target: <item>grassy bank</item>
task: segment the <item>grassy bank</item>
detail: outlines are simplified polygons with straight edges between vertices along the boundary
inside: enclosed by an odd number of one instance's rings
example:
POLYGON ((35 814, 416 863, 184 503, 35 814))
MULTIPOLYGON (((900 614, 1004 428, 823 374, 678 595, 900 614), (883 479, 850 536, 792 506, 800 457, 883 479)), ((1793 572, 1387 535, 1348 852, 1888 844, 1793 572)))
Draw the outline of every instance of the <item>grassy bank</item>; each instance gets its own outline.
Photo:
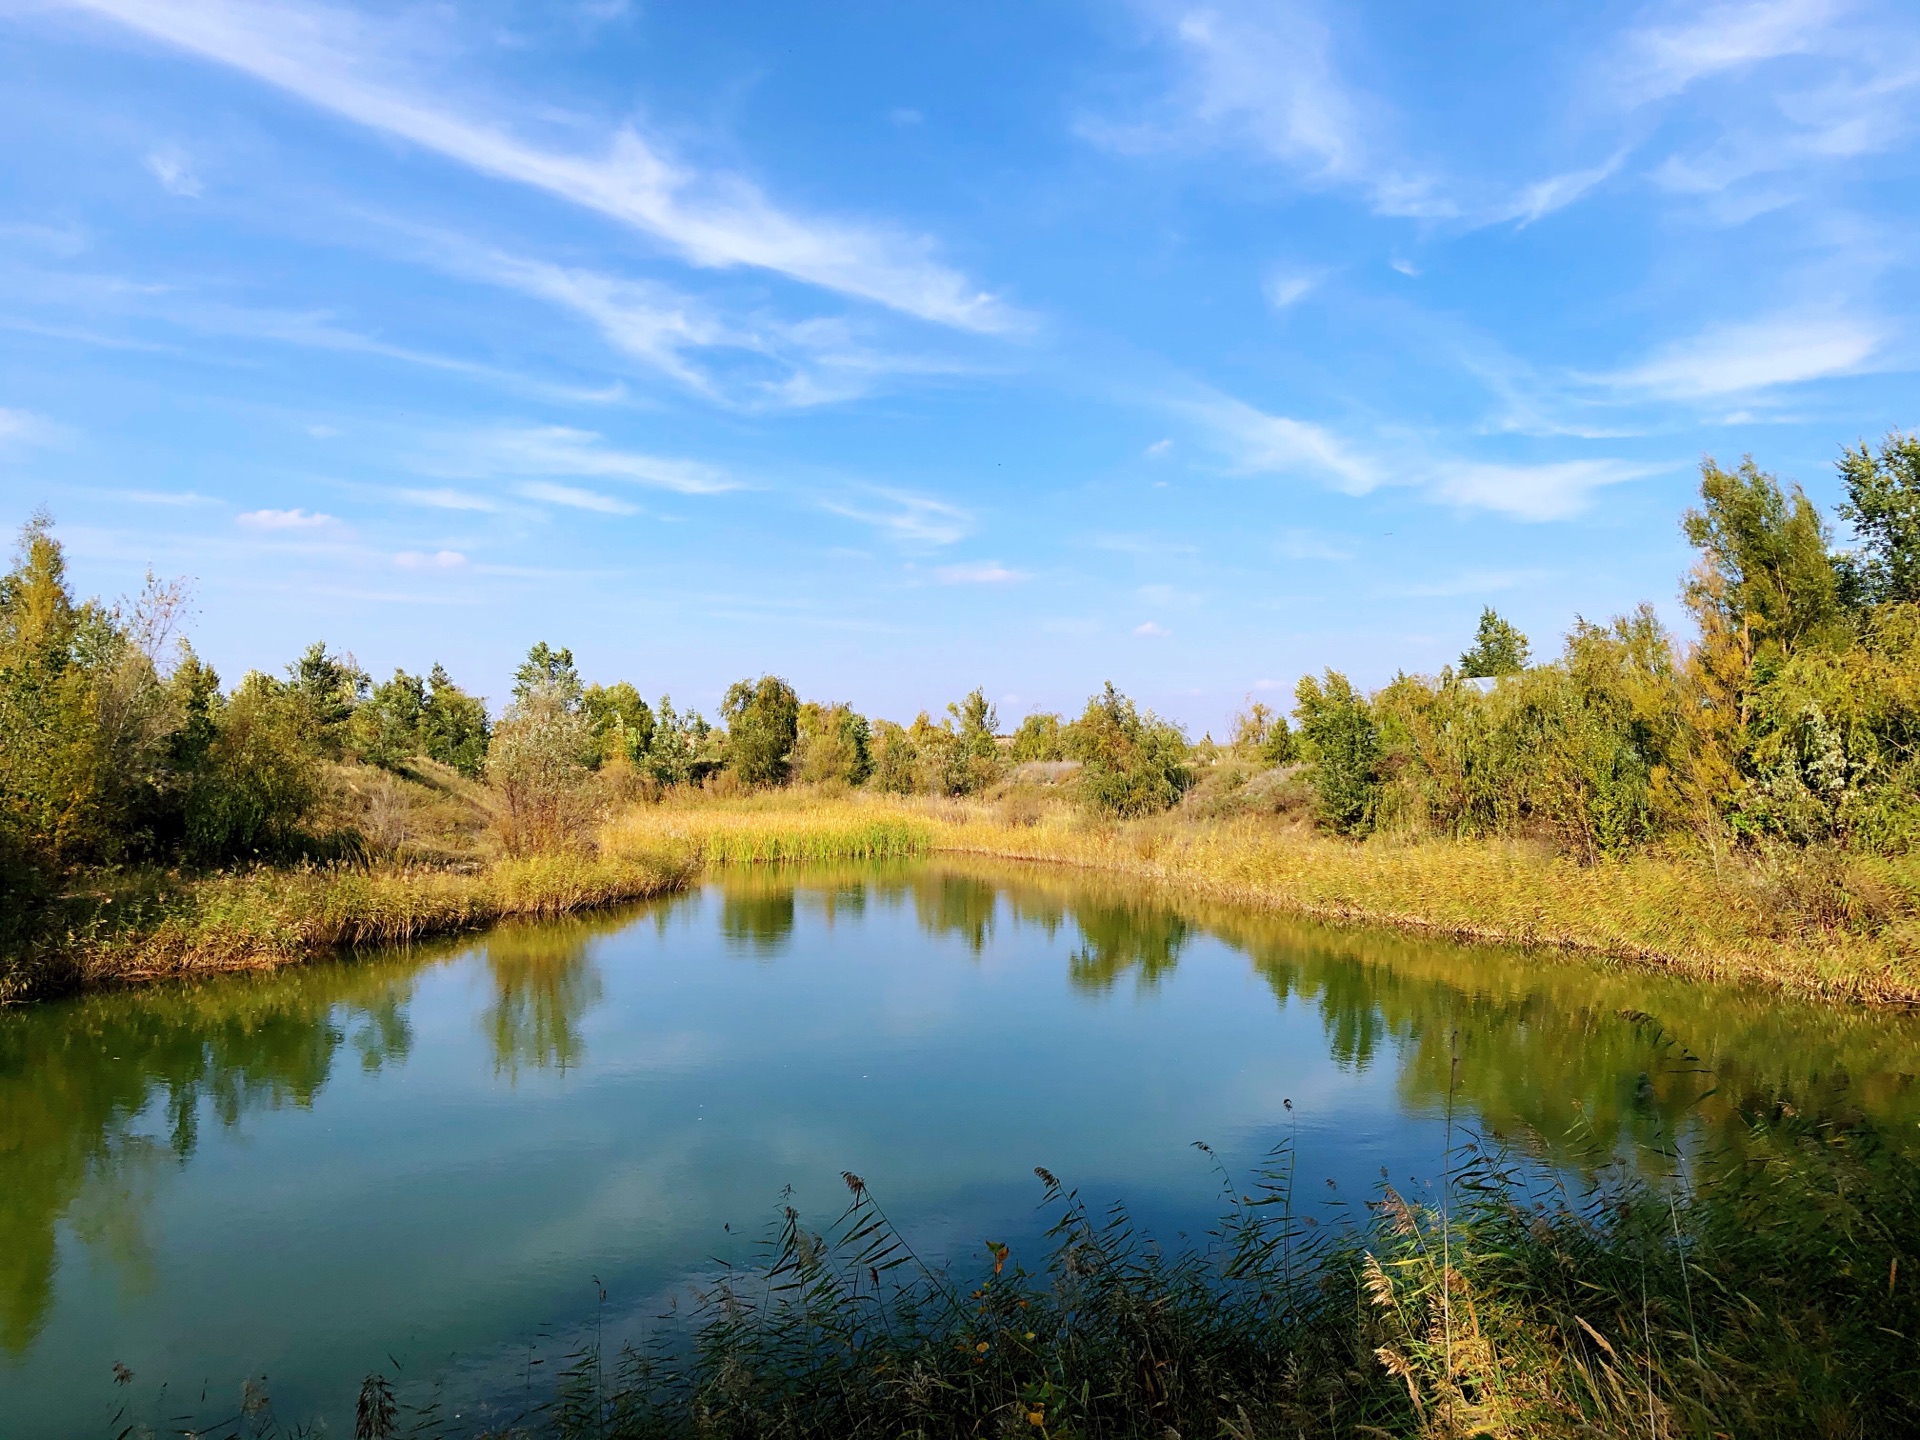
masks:
POLYGON ((0 1002, 33 998, 91 985, 276 966, 320 957, 345 947, 398 944, 484 927, 511 918, 548 918, 651 897, 683 886, 698 869, 698 856, 685 848, 661 845, 501 860, 469 870, 368 866, 268 868, 196 878, 145 871, 97 880, 93 888, 65 897, 48 932, 0 968, 0 1002))
POLYGON ((935 802, 785 793, 724 801, 690 799, 634 811, 620 825, 624 842, 684 844, 715 860, 820 859, 927 851, 974 854, 1092 869, 1211 898, 1333 920, 1388 925, 1461 938, 1577 950, 1668 969, 1689 977, 1762 983, 1795 993, 1876 1003, 1920 1004, 1920 861, 1782 851, 1763 856, 1641 850, 1622 860, 1585 864, 1520 842, 1374 839, 1360 844, 1261 820, 1196 821, 1173 816, 1123 823, 1095 821, 1067 805, 935 802))
POLYGON ((46 936, 0 971, 0 999, 20 999, 86 984, 282 964, 349 946, 400 943, 484 926, 506 918, 562 915, 668 892, 709 866, 907 858, 941 852, 1068 866, 1205 898, 1334 921, 1384 925, 1458 938, 1579 951, 1657 967, 1692 978, 1760 983, 1802 995, 1884 1004, 1920 1004, 1920 861, 1790 851, 1718 856, 1652 849, 1589 865, 1523 842, 1371 839, 1361 844, 1262 819, 1198 820, 1177 815, 1128 822, 1098 821, 1066 803, 936 801, 785 791, 718 800, 696 793, 627 809, 600 831, 591 849, 442 868, 398 864, 252 870, 194 879, 147 871, 112 877, 71 893, 46 936))
POLYGON ((602 828, 590 846, 521 858, 475 859, 456 865, 399 862, 258 868, 200 876, 145 870, 91 876, 64 896, 41 934, 0 963, 0 1004, 93 985, 278 966, 356 947, 400 944, 481 928, 512 918, 550 918, 643 899, 684 887, 705 865, 902 858, 928 853, 933 830, 918 817, 840 808, 750 806, 640 809, 602 828))

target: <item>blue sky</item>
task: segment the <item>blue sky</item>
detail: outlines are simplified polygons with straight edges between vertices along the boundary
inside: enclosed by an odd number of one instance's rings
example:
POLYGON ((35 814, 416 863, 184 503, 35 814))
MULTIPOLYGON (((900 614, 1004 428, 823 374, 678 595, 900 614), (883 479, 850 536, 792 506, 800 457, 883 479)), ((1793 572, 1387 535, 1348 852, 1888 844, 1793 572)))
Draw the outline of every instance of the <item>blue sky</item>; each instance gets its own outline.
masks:
POLYGON ((1489 602, 1551 649, 1569 623, 1652 601, 1676 624, 1682 510, 1701 454, 1755 458, 1829 502, 1839 446, 1920 423, 1914 392, 1920 16, 1911 4, 1797 0, 1728 5, 1244 3, 697 5, 614 0, 351 5, 253 0, 0 0, 0 492, 9 525, 46 504, 90 593, 135 590, 146 566, 194 580, 196 642, 230 681, 325 637, 377 673, 435 662, 496 699, 529 642, 570 644, 586 674, 710 709, 730 679, 773 669, 808 694, 903 718, 983 684, 1004 716, 1077 705, 1106 678, 1199 732, 1329 663, 1371 684, 1454 657, 1489 602))

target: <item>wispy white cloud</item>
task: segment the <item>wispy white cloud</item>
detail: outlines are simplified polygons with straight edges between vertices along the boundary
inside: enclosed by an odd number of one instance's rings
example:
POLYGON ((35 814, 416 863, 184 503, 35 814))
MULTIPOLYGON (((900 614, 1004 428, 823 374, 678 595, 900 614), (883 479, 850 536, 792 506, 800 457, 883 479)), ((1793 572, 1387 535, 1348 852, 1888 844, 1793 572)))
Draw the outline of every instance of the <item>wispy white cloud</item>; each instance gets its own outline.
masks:
POLYGON ((246 528, 261 531, 312 531, 328 529, 340 525, 338 518, 323 512, 311 512, 303 508, 288 509, 261 509, 236 515, 236 523, 246 528))
POLYGON ((1275 552, 1282 558, 1298 561, 1345 561, 1353 558, 1352 551, 1339 543, 1336 537, 1329 537, 1308 529, 1290 528, 1281 532, 1274 545, 1275 552))
POLYGON ((1351 494, 1363 494, 1381 484, 1384 476, 1378 465, 1355 450, 1331 430, 1311 422, 1270 414, 1229 396, 1216 394, 1199 399, 1177 403, 1172 407, 1200 425, 1202 433, 1233 469, 1246 473, 1301 473, 1351 494))
POLYGON ((1525 227, 1575 202, 1618 172, 1627 158, 1628 151, 1622 149, 1600 164, 1559 174, 1525 185, 1512 197, 1506 215, 1490 214, 1488 219, 1512 219, 1525 227))
POLYGON ((1388 588, 1382 593, 1403 598, 1447 598, 1482 595, 1521 588, 1553 578, 1554 571, 1536 568, 1502 570, 1477 569, 1429 582, 1417 582, 1388 588))
POLYGON ((1639 104, 1677 94, 1700 80, 1749 67, 1760 62, 1816 49, 1824 31, 1844 10, 1835 0, 1733 0, 1709 7, 1688 6, 1668 19, 1643 26, 1629 33, 1617 80, 1622 100, 1639 104))
POLYGON ((44 443, 53 437, 57 427, 43 417, 22 409, 0 407, 0 448, 13 448, 44 443))
POLYGON ((517 487, 518 493, 528 499, 580 510, 612 515, 628 516, 638 513, 638 507, 610 496, 572 486, 537 481, 523 483, 517 487))
POLYGON ((1635 463, 1616 459, 1584 459, 1538 464, 1449 461, 1436 468, 1429 491, 1437 499, 1470 508, 1492 511, 1525 521, 1566 520, 1586 511, 1596 490, 1671 470, 1672 465, 1635 463))
POLYGON ((70 4, 221 65, 229 66, 372 130, 388 134, 488 176, 535 188, 640 230, 695 266, 761 268, 943 325, 984 332, 1005 331, 1025 323, 1016 311, 934 257, 931 241, 870 224, 802 216, 779 207, 742 175, 703 172, 681 162, 632 125, 617 130, 597 152, 551 149, 524 138, 498 119, 477 117, 439 94, 426 67, 407 68, 393 26, 340 8, 295 0, 67 0, 70 4))
POLYGON ((489 429, 461 439, 446 462, 454 473, 501 477, 553 477, 613 479, 689 495, 711 495, 741 488, 741 483, 716 466, 701 462, 609 447, 598 433, 562 426, 489 429))
POLYGON ((1531 223, 1581 197, 1617 170, 1622 157, 1519 184, 1476 177, 1452 178, 1435 166, 1407 160, 1392 140, 1393 106, 1347 78, 1337 60, 1333 33, 1314 0, 1139 0, 1139 8, 1174 56, 1177 77, 1172 90, 1138 119, 1083 118, 1078 128, 1085 138, 1124 153, 1146 153, 1224 140, 1250 146, 1317 187, 1355 189, 1377 215, 1477 227, 1511 221, 1531 223))
POLYGON ((1133 628, 1132 633, 1139 637, 1160 638, 1170 636, 1172 632, 1166 627, 1154 621, 1145 621, 1133 628))
POLYGON ((444 549, 433 552, 403 551, 394 556, 394 564, 401 569, 432 572, 464 569, 469 565, 468 557, 462 552, 444 549))
POLYGON ((992 585, 1013 583, 1027 578, 1024 573, 1007 567, 996 561, 982 561, 942 566, 935 572, 942 584, 992 585))
POLYGON ((498 503, 490 498, 446 487, 427 489, 408 488, 394 492, 397 498, 410 503, 431 508, 455 511, 492 512, 499 509, 498 503))
POLYGON ((1263 287, 1263 293, 1274 309, 1284 311, 1297 304, 1318 287, 1324 277, 1324 271, 1276 271, 1269 275, 1263 287))
MULTIPOLYGON (((1444 442, 1398 436, 1361 445, 1320 424, 1266 413, 1231 397, 1214 394, 1202 400, 1183 400, 1169 406, 1193 420, 1207 442, 1238 473, 1299 476, 1347 494, 1361 495, 1385 485, 1411 486, 1438 503, 1491 511, 1527 521, 1561 520, 1583 512, 1597 489, 1670 469, 1666 464, 1651 465, 1614 458, 1589 457, 1544 463, 1512 463, 1469 459, 1446 454, 1444 442)), ((1299 558, 1336 558, 1312 553, 1311 542, 1301 539, 1299 558)))
POLYGON ((146 166, 164 190, 184 198, 198 198, 202 193, 202 183, 184 152, 174 146, 164 146, 149 153, 145 160, 146 166))
POLYGON ((1870 369, 1883 349, 1884 337, 1878 325, 1841 314, 1804 313, 1723 325, 1659 350, 1637 365, 1597 378, 1611 388, 1657 398, 1688 400, 1734 396, 1830 377, 1854 374, 1870 369))
POLYGON ((1920 18, 1908 7, 1872 7, 1840 0, 1750 0, 1705 8, 1676 9, 1628 32, 1617 54, 1602 64, 1598 82, 1608 98, 1630 110, 1664 102, 1671 107, 1688 91, 1705 125, 1704 137, 1689 137, 1650 170, 1654 183, 1671 194, 1706 198, 1720 220, 1736 224, 1793 201, 1830 171, 1834 161, 1893 150, 1912 137, 1920 95, 1920 18))
POLYGON ((961 507, 934 498, 886 487, 868 487, 862 492, 851 496, 827 499, 820 502, 827 511, 872 526, 899 543, 916 547, 952 545, 973 531, 974 518, 961 507))

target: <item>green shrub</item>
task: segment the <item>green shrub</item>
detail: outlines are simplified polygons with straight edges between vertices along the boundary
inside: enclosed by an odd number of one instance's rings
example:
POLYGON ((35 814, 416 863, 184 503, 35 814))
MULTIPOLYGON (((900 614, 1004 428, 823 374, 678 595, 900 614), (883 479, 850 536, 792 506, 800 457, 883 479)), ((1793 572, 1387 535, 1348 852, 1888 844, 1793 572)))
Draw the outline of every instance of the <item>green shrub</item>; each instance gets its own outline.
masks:
POLYGON ((837 783, 856 786, 865 783, 873 772, 872 731, 867 719, 846 705, 808 702, 800 707, 790 778, 802 783, 837 783))
POLYGON ((1365 836, 1374 826, 1381 782, 1381 732, 1369 705, 1342 673, 1328 669, 1322 682, 1303 676, 1296 689, 1296 716, 1299 720, 1302 756, 1310 763, 1318 820, 1327 828, 1348 836, 1365 836))
POLYGON ((1142 714, 1131 699, 1117 692, 1109 681, 1101 694, 1090 699, 1081 717, 1070 727, 1069 754, 1082 762, 1079 783, 1083 797, 1096 810, 1122 817, 1157 813, 1169 809, 1194 782, 1187 741, 1178 727, 1149 713, 1142 714))
POLYGON ((727 730, 725 752, 727 766, 748 786, 777 786, 787 782, 798 733, 799 702, 793 688, 783 680, 767 674, 757 681, 740 680, 728 688, 721 707, 727 730))

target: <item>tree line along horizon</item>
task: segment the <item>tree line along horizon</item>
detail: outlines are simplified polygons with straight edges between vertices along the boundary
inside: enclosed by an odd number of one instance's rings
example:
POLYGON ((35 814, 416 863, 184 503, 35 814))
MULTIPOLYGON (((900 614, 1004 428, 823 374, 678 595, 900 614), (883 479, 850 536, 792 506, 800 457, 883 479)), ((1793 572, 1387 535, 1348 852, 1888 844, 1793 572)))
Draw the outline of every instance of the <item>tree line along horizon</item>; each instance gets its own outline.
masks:
POLYGON ((1842 451, 1838 513, 1857 543, 1836 550, 1828 521, 1797 485, 1786 487, 1747 458, 1733 471, 1704 460, 1698 502, 1681 521, 1698 558, 1681 592, 1698 634, 1683 645, 1646 606, 1601 625, 1577 618, 1556 657, 1535 663, 1526 637, 1489 607, 1458 666, 1362 692, 1337 668, 1299 680, 1290 717, 1251 703, 1226 742, 1198 741, 1107 684, 1076 718, 1033 713, 1005 736, 982 689, 907 724, 866 717, 843 703, 805 701, 779 676, 737 681, 724 695, 716 724, 664 697, 650 705, 633 684, 583 685, 568 649, 534 644, 497 719, 439 666, 376 683, 350 659, 316 642, 278 677, 254 670, 228 689, 176 630, 183 591, 151 577, 139 599, 114 605, 74 599, 49 517, 26 523, 13 567, 0 581, 0 896, 46 895, 78 867, 145 863, 199 867, 356 854, 353 835, 319 833, 331 767, 357 763, 409 775, 425 758, 484 785, 500 806, 510 851, 577 837, 595 796, 652 797, 676 786, 839 785, 896 794, 977 795, 1022 779, 1027 762, 1078 761, 1053 775, 1093 811, 1126 818, 1205 799, 1209 815, 1286 808, 1289 793, 1322 829, 1359 839, 1373 832, 1536 836, 1587 860, 1663 840, 1802 845, 1902 853, 1920 836, 1920 436, 1894 431, 1878 446, 1842 451))

